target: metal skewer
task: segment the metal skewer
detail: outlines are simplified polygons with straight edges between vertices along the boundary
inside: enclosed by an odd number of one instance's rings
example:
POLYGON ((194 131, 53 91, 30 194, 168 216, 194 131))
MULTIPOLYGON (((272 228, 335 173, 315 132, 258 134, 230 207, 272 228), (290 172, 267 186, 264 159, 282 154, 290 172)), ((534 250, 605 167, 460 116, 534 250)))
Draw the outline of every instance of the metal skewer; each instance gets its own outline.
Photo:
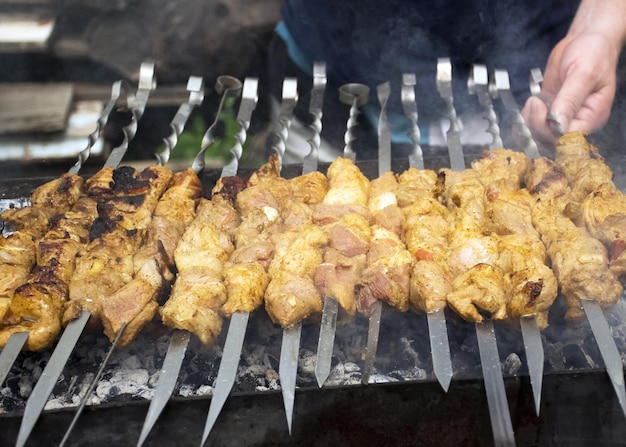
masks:
MULTIPOLYGON (((626 387, 624 381, 624 374, 623 365, 621 357, 602 309, 596 300, 590 298, 586 299, 581 299, 581 302, 602 357, 609 376, 623 412, 626 416, 626 387)), ((529 79, 531 93, 543 101, 547 106, 549 111, 547 119, 551 124, 553 129, 562 135, 563 131, 562 127, 550 109, 550 104, 546 97, 541 93, 541 83, 544 79, 540 69, 536 68, 531 71, 529 79)))
MULTIPOLYGON (((204 80, 200 77, 191 76, 188 81, 186 89, 190 92, 188 101, 184 103, 180 106, 170 124, 171 132, 164 140, 165 144, 164 150, 156 155, 158 165, 163 166, 168 162, 173 148, 174 148, 194 108, 202 104, 204 97, 204 80)), ((119 340, 124 333, 128 323, 124 323, 118 331, 111 345, 107 354, 104 358, 86 393, 83 397, 71 423, 66 432, 61 442, 60 447, 65 445, 88 400, 100 379, 103 372, 117 346, 119 340)))
POLYGON ((303 172, 315 172, 318 168, 318 155, 321 142, 322 121, 324 97, 325 89, 327 81, 326 76, 326 64, 323 62, 315 62, 313 68, 313 86, 310 95, 309 112, 313 119, 313 121, 310 126, 312 133, 308 142, 310 146, 310 151, 303 161, 303 172))
MULTIPOLYGON (((24 414, 18 435, 16 446, 20 447, 25 444, 49 397, 59 376, 84 329, 91 315, 89 311, 83 311, 80 317, 68 323, 50 359, 26 404, 24 414)), ((136 134, 139 120, 143 114, 149 95, 156 86, 153 63, 143 63, 141 66, 137 93, 133 98, 130 105, 132 116, 131 122, 123 128, 124 138, 122 143, 112 151, 103 167, 116 167, 121 162, 130 142, 136 134)))
MULTIPOLYGON (((302 322, 300 321, 294 325, 283 330, 279 363, 279 374, 282 394, 289 432, 291 435, 298 363, 302 326, 302 322)), ((323 96, 326 81, 324 64, 316 63, 314 67, 314 85, 309 110, 314 115, 313 134, 309 142, 311 149, 310 153, 306 156, 303 165, 302 174, 307 174, 317 170, 318 160, 318 152, 320 141, 321 123, 323 96)))
MULTIPOLYGON (((317 354, 317 360, 315 369, 316 379, 319 387, 322 387, 330 374, 335 336, 338 310, 338 303, 333 297, 325 296, 324 301, 320 327, 317 354)), ((340 88, 339 95, 341 102, 351 106, 347 123, 344 139, 345 145, 343 153, 344 157, 355 161, 356 155, 352 147, 352 142, 354 139, 353 130, 357 123, 357 117, 359 113, 359 107, 365 104, 369 101, 369 88, 361 84, 346 84, 340 88)), ((314 133, 314 138, 311 142, 312 152, 317 153, 319 142, 314 133)), ((318 85, 322 85, 321 79, 318 85)), ((325 86, 325 77, 323 83, 325 86)), ((317 163, 314 168, 317 169, 317 163)))
MULTIPOLYGON (((103 110, 96 123, 96 128, 88 137, 88 142, 87 147, 78 154, 78 159, 74 165, 67 171, 71 174, 77 174, 90 155, 93 147, 99 139, 111 113, 117 105, 123 89, 126 94, 127 86, 121 81, 116 81, 112 87, 111 96, 109 101, 103 110)), ((26 342, 28 338, 28 332, 20 332, 12 335, 0 354, 0 384, 2 384, 26 342)), ((3 225, 3 231, 5 230, 3 225)))
POLYGON ((492 141, 489 146, 490 149, 504 148, 500 133, 500 129, 496 113, 493 106, 492 99, 490 94, 488 72, 486 66, 481 64, 473 64, 468 81, 468 91, 472 94, 476 95, 479 103, 483 108, 483 118, 488 122, 488 127, 486 131, 492 135, 492 141))
MULTIPOLYGON (((390 94, 390 83, 385 83, 377 86, 377 94, 381 109, 378 124, 378 172, 379 176, 391 170, 391 131, 387 115, 387 105, 390 94)), ((368 324, 368 334, 366 355, 362 377, 361 381, 364 386, 368 384, 375 361, 376 357, 382 314, 382 301, 378 300, 371 306, 368 324)))
MULTIPOLYGON (((220 364, 208 413, 200 446, 204 445, 232 389, 240 361, 243 343, 249 318, 249 312, 243 311, 236 311, 231 317, 220 364)), ((293 78, 286 78, 283 84, 281 111, 277 130, 275 134, 277 140, 272 149, 277 153, 282 167, 282 159, 285 152, 289 129, 298 95, 297 88, 297 80, 293 78)))
MULTIPOLYGON (((142 428, 137 445, 142 446, 173 393, 190 340, 191 336, 190 332, 181 330, 175 330, 172 334, 157 386, 142 428)), ((215 141, 215 129, 220 120, 222 110, 227 98, 238 97, 242 92, 242 82, 231 76, 219 76, 216 82, 215 91, 222 96, 213 122, 208 128, 202 138, 200 151, 196 155, 192 163, 192 169, 199 174, 205 167, 205 152, 215 141)), ((256 92, 258 83, 256 79, 248 79, 245 88, 246 88, 238 117, 244 119, 240 123, 246 130, 250 119, 248 115, 242 117, 241 110, 249 110, 250 106, 242 104, 253 100, 256 105, 256 92)), ((236 175, 238 166, 233 167, 233 163, 229 163, 221 172, 221 177, 236 175)), ((238 160, 237 152, 232 152, 233 156, 238 160)))
MULTIPOLYGON (((427 317, 433 369, 435 376, 444 390, 448 390, 453 374, 447 328, 445 317, 444 308, 431 311, 426 313, 427 317)), ((412 126, 412 130, 410 136, 414 144, 414 149, 413 154, 409 155, 409 165, 418 169, 424 169, 423 153, 419 142, 420 136, 418 122, 418 114, 415 96, 415 88, 416 80, 414 74, 404 74, 401 95, 404 112, 411 122, 412 126)))
MULTIPOLYGON (((528 367, 535 406, 536 414, 539 415, 542 389, 544 362, 544 353, 540 330, 537 323, 536 315, 528 315, 519 319, 528 367)), ((525 123, 519 111, 519 108, 511 92, 508 73, 506 70, 495 70, 492 88, 492 94, 500 98, 508 111, 514 114, 515 118, 516 129, 523 138, 527 142, 524 147, 524 151, 529 159, 538 158, 540 154, 528 128, 525 123)))
MULTIPOLYGON (((495 334, 492 321, 486 319, 481 323, 476 323, 475 326, 480 354, 481 364, 486 391, 494 439, 496 446, 515 446, 515 441, 502 373, 495 334)), ((450 121, 450 127, 447 133, 447 141, 452 169, 458 171, 465 169, 465 163, 460 136, 461 125, 457 117, 453 102, 452 83, 452 67, 449 58, 439 58, 437 65, 437 84, 439 92, 447 107, 447 116, 450 121)))

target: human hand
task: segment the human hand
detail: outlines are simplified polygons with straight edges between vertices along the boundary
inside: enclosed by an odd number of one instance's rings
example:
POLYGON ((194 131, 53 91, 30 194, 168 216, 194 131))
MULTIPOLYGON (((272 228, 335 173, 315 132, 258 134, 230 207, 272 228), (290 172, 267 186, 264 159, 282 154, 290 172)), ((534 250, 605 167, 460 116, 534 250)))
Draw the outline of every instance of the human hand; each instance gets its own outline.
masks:
POLYGON ((542 91, 550 105, 550 111, 544 102, 536 97, 530 97, 521 112, 534 137, 542 145, 553 145, 559 137, 559 132, 580 131, 591 133, 601 129, 608 121, 616 89, 616 70, 622 43, 607 33, 597 32, 582 32, 569 34, 556 45, 548 60, 544 75, 542 91), (547 116, 550 112, 560 126, 549 120, 547 116))

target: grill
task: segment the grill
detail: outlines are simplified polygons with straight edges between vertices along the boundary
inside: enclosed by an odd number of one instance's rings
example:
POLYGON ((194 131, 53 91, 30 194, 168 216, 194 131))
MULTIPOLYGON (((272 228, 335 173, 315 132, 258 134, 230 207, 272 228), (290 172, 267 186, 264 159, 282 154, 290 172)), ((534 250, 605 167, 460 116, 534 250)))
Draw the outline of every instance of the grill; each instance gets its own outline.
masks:
MULTIPOLYGON (((494 438, 475 327, 446 310, 454 377, 449 390, 444 393, 434 377, 426 316, 410 312, 402 314, 387 307, 383 308, 378 352, 369 385, 361 385, 369 322, 364 317, 337 328, 330 379, 322 389, 317 386, 314 372, 320 321, 305 323, 299 353, 293 426, 290 434, 285 418, 279 373, 282 329, 272 323, 262 310, 252 314, 233 390, 209 438, 209 445, 362 445, 367 442, 376 445, 493 445, 494 438)), ((521 332, 504 324, 496 324, 495 330, 511 419, 517 445, 621 445, 625 436, 624 414, 604 368, 604 360, 587 321, 575 327, 563 326, 564 305, 559 298, 551 310, 550 325, 542 334, 545 368, 540 416, 536 416, 521 332)), ((114 351, 68 442, 72 445, 135 445, 160 375, 172 331, 156 322, 148 326, 129 347, 114 351)), ((199 443, 209 406, 227 332, 225 327, 216 345, 209 348, 192 338, 171 400, 144 445, 186 445, 199 443)), ((95 374, 109 350, 110 342, 100 333, 81 335, 27 444, 50 445, 60 442, 95 374)), ((52 354, 52 349, 37 353, 20 352, 0 391, 1 424, 3 428, 3 445, 11 445, 17 437, 26 401, 52 354)), ((1 180, 2 206, 23 206, 32 190, 51 177, 40 176, 23 180, 1 180)), ((604 314, 622 359, 626 352, 626 305, 622 299, 604 314)), ((625 155, 607 150, 603 153, 620 189, 626 189, 625 155)), ((447 148, 424 145, 425 167, 435 169, 450 165, 447 148)), ((200 176, 206 193, 211 190, 222 170, 207 167, 200 176)), ((358 166, 370 179, 378 176, 378 163, 373 160, 358 160, 358 166)), ((392 159, 392 170, 399 173, 410 167, 408 157, 392 159)), ((483 146, 464 146, 466 161, 480 157, 483 146)), ((281 175, 289 178, 301 174, 302 165, 284 165, 281 175)), ((503 135, 508 143, 515 140, 503 121, 503 135)), ((254 169, 241 169, 240 176, 249 177, 254 169)))

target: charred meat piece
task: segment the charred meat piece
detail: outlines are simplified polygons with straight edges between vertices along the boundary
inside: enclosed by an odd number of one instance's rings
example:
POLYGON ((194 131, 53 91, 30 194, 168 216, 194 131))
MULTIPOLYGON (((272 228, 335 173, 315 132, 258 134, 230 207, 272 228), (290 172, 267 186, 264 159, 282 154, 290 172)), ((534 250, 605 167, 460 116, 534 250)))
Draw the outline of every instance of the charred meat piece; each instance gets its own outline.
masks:
POLYGON ((105 333, 112 341, 123 325, 127 325, 118 342, 119 347, 130 343, 144 326, 154 318, 159 306, 159 300, 166 286, 173 279, 174 251, 185 229, 194 218, 196 206, 202 194, 202 184, 193 170, 188 169, 175 174, 169 187, 159 200, 140 247, 133 257, 133 279, 103 302, 101 315, 105 333))

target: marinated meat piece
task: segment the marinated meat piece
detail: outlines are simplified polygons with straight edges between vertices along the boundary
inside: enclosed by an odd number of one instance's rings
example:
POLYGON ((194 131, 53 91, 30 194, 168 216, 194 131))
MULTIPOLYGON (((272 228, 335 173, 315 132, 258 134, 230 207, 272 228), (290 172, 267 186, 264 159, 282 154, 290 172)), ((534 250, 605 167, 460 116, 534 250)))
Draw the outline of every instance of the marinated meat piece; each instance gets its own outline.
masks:
POLYGON ((271 279, 267 271, 274 255, 274 237, 282 232, 283 224, 282 217, 292 202, 291 183, 280 177, 278 158, 274 153, 265 165, 259 168, 250 181, 252 185, 237 195, 237 207, 241 216, 241 224, 234 233, 235 249, 226 263, 223 272, 223 276, 227 294, 227 299, 220 312, 227 317, 238 311, 251 312, 262 304, 266 289, 271 279))
POLYGON ((485 231, 485 190, 478 177, 478 172, 474 170, 455 172, 445 170, 445 186, 444 197, 450 211, 450 223, 448 265, 454 278, 452 283, 454 291, 448 295, 448 305, 465 319, 475 322, 482 322, 484 317, 481 313, 487 313, 489 318, 497 320, 504 319, 507 315, 503 273, 497 265, 498 257, 498 239, 496 235, 485 231))
POLYGON ((123 333, 118 341, 118 346, 124 346, 131 342, 145 325, 152 320, 159 307, 158 300, 166 286, 173 278, 172 270, 174 266, 174 251, 184 231, 195 216, 195 209, 202 193, 202 186, 194 170, 188 169, 175 174, 169 187, 159 199, 149 226, 138 250, 133 257, 133 266, 134 272, 132 280, 126 284, 102 303, 102 320, 106 335, 113 341, 120 329, 126 325, 123 333))
POLYGON ((380 226, 389 230, 397 235, 401 233, 404 216, 398 205, 396 195, 398 191, 398 181, 395 174, 391 172, 387 172, 371 182, 370 198, 368 204, 369 213, 373 224, 380 226))
POLYGON ((347 256, 335 249, 327 247, 324 251, 324 262, 317 266, 313 279, 316 287, 322 297, 331 297, 337 301, 342 308, 346 310, 349 315, 353 315, 356 311, 355 290, 356 285, 362 276, 362 273, 366 265, 366 254, 347 256))
POLYGON ((292 326, 313 314, 322 313, 322 299, 313 282, 315 270, 323 261, 321 247, 327 244, 328 239, 324 231, 312 223, 307 223, 297 228, 288 230, 279 235, 276 240, 274 257, 268 270, 271 280, 266 290, 265 301, 265 308, 273 322, 280 324, 284 328, 292 326))
POLYGON ((220 195, 214 195, 212 200, 202 199, 197 209, 196 216, 184 233, 176 248, 174 255, 178 274, 169 298, 159 310, 163 323, 168 326, 192 332, 204 343, 210 345, 214 344, 221 331, 222 323, 220 308, 226 300, 226 289, 222 280, 222 272, 224 264, 234 249, 233 235, 225 232, 224 228, 234 228, 230 223, 239 220, 239 214, 229 200, 220 195), (229 223, 228 226, 222 227, 218 222, 229 223))
POLYGON ((432 170, 421 170, 411 167, 398 176, 398 189, 396 194, 398 206, 402 209, 411 205, 419 198, 427 197, 435 198, 439 196, 441 192, 440 188, 441 184, 437 173, 432 170))
POLYGON ((428 312, 444 308, 447 304, 447 296, 452 290, 452 281, 453 277, 448 266, 449 211, 446 207, 433 197, 431 192, 427 192, 424 196, 415 198, 412 204, 402 209, 406 217, 402 235, 407 248, 413 259, 410 282, 410 291, 409 298, 412 306, 422 312, 428 312))
POLYGON ((347 316, 354 316, 356 309, 356 298, 354 289, 365 265, 365 255, 368 251, 371 234, 368 205, 371 188, 370 182, 350 159, 338 158, 329 166, 328 173, 329 189, 322 203, 317 205, 312 217, 316 225, 322 229, 327 238, 328 247, 324 251, 323 260, 314 272, 315 284, 321 296, 337 300, 347 316))
POLYGON ((84 310, 90 311, 92 325, 100 322, 102 302, 132 280, 134 272, 133 257, 144 238, 151 221, 152 215, 160 198, 171 182, 173 174, 170 170, 160 166, 151 166, 138 173, 132 168, 123 167, 114 170, 110 196, 98 203, 98 216, 90 228, 90 243, 77 254, 75 271, 70 282, 70 299, 63 317, 64 324, 75 318, 84 310))
POLYGON ((506 313, 504 285, 504 278, 501 270, 495 266, 484 263, 480 263, 454 277, 453 284, 454 291, 448 295, 448 303, 452 309, 468 321, 482 322, 484 318, 483 313, 487 313, 487 317, 496 320, 506 319, 506 313))
POLYGON ((521 234, 509 234, 500 236, 500 243, 498 265, 504 273, 505 287, 508 302, 507 309, 510 318, 517 319, 521 317, 535 315, 537 319, 538 326, 542 329, 546 328, 548 324, 548 312, 558 293, 558 285, 556 277, 551 269, 546 263, 547 254, 543 243, 537 237, 521 234))
POLYGON ((572 202, 566 206, 565 213, 578 225, 584 225, 592 236, 602 241, 609 252, 610 267, 615 276, 623 278, 626 273, 626 253, 624 249, 626 245, 626 197, 613 183, 611 170, 605 163, 597 148, 588 142, 583 133, 577 132, 565 135, 558 141, 556 155, 556 163, 563 169, 572 191, 572 202))
POLYGON ((70 209, 74 206, 83 190, 83 179, 78 175, 66 173, 59 177, 36 188, 30 198, 31 202, 31 206, 15 209, 11 209, 5 210, 2 214, 2 220, 9 223, 14 230, 23 231, 35 236, 41 236, 47 231, 49 219, 57 214, 61 214, 70 209))
MULTIPOLYGON (((142 269, 144 264, 154 258, 158 259, 168 270, 174 267, 173 253, 180 238, 195 216, 195 209, 202 195, 202 186, 195 172, 190 168, 175 174, 169 187, 160 199, 157 205, 145 236, 139 249, 135 254, 133 258, 134 269, 135 273, 142 269)), ((170 273, 162 269, 166 275, 170 273)))
POLYGON ((570 192, 563 170, 545 157, 530 161, 526 183, 529 190, 537 200, 532 211, 533 222, 545 245, 562 293, 568 303, 567 320, 577 322, 585 318, 579 299, 584 298, 597 300, 601 306, 608 307, 618 300, 622 291, 622 286, 609 269, 607 252, 603 244, 589 234, 585 228, 576 226, 563 212, 570 199, 570 192))
POLYGON ((382 300, 403 313, 408 310, 409 302, 410 275, 412 262, 411 255, 406 249, 403 243, 395 233, 385 228, 373 226, 373 233, 367 257, 367 266, 363 272, 361 280, 356 284, 355 289, 357 300, 357 308, 360 313, 368 315, 371 305, 378 300, 382 300))

